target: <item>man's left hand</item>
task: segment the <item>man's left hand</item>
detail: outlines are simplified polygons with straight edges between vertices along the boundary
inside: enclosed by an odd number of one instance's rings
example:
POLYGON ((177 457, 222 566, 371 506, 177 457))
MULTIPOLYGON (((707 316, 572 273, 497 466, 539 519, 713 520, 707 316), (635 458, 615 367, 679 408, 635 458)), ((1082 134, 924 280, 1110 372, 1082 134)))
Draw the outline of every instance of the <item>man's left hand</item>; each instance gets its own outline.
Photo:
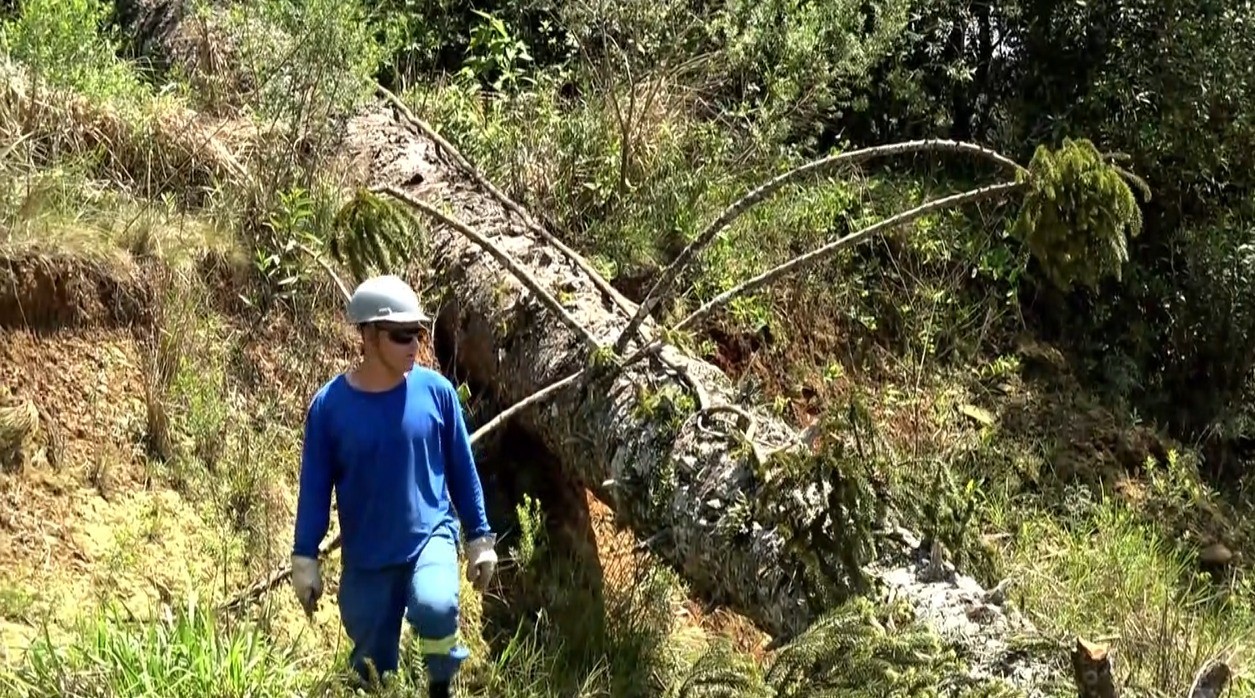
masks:
POLYGON ((476 590, 483 591, 494 574, 498 559, 494 549, 495 537, 488 535, 471 540, 468 544, 467 578, 476 590))

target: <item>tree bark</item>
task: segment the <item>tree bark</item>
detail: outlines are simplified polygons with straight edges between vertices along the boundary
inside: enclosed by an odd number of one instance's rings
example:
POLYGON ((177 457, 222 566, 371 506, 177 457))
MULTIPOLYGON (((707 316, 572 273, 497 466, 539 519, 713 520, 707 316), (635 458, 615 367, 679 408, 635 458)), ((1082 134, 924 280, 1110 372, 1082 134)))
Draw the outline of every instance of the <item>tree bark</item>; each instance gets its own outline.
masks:
MULTIPOLYGON (((660 360, 646 359, 619 370, 593 367, 587 380, 576 381, 514 417, 557 457, 565 474, 595 491, 640 538, 653 538, 651 549, 677 569, 693 590, 744 615, 780 640, 797 633, 835 601, 835 594, 849 582, 834 563, 843 551, 807 555, 792 532, 805 530, 840 541, 844 521, 832 521, 823 483, 773 497, 770 506, 762 506, 763 476, 750 450, 737 445, 737 422, 752 414, 756 439, 775 449, 799 442, 795 431, 757 406, 738 404, 731 381, 714 366, 665 345, 660 360), (651 399, 667 391, 688 392, 696 383, 712 409, 675 413, 651 399)), ((436 329, 455 338, 458 365, 481 385, 491 386, 500 405, 513 404, 596 362, 596 351, 493 257, 453 228, 432 225, 433 262, 447 295, 436 329)), ((394 186, 469 225, 516 260, 608 351, 630 319, 622 307, 604 296, 585 272, 532 233, 434 144, 384 110, 373 110, 350 121, 347 142, 362 169, 362 184, 373 187, 394 186)), ((865 570, 972 657, 972 676, 1005 675, 1023 690, 1045 676, 1031 659, 1007 649, 1009 635, 1032 628, 1015 614, 1003 611, 975 581, 957 573, 906 531, 887 538, 865 570)), ((659 328, 645 321, 645 331, 656 338, 659 328)))

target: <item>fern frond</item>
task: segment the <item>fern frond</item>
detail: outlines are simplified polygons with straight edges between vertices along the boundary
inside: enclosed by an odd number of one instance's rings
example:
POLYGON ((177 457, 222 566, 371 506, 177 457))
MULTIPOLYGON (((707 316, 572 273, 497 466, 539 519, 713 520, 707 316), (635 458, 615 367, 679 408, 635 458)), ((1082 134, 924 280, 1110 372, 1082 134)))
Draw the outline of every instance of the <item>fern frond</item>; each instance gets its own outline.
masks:
POLYGON ((416 220, 404 208, 364 188, 359 188, 351 199, 335 215, 327 246, 334 260, 348 268, 358 282, 373 273, 398 273, 408 260, 426 241, 416 220))
POLYGON ((716 642, 693 664, 677 691, 676 698, 772 698, 773 692, 764 681, 753 663, 733 652, 726 642, 716 642))
POLYGON ((1128 259, 1127 239, 1139 235, 1143 223, 1141 211, 1130 187, 1130 182, 1148 198, 1149 188, 1146 183, 1111 162, 1113 158, 1100 153, 1090 141, 1066 139, 1057 152, 1040 145, 1028 167, 1028 191, 1012 232, 1026 243, 1052 283, 1062 288, 1081 283, 1093 288, 1104 275, 1119 278, 1122 265, 1128 259))

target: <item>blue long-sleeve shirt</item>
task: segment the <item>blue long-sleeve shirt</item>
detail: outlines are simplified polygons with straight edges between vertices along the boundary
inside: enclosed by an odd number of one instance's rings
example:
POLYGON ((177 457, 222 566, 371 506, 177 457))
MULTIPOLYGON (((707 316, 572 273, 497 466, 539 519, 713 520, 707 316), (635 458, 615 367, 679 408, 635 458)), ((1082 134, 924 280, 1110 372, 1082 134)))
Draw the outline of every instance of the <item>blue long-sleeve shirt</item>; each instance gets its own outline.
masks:
POLYGON ((345 566, 370 570, 414 560, 429 536, 443 530, 457 537, 459 517, 471 540, 491 532, 458 395, 450 381, 437 372, 416 365, 401 384, 387 392, 371 393, 355 389, 342 373, 318 389, 307 408, 293 549, 295 555, 317 557, 318 546, 329 528, 331 496, 335 490, 343 543, 342 558, 345 566), (451 510, 450 493, 458 516, 451 510))

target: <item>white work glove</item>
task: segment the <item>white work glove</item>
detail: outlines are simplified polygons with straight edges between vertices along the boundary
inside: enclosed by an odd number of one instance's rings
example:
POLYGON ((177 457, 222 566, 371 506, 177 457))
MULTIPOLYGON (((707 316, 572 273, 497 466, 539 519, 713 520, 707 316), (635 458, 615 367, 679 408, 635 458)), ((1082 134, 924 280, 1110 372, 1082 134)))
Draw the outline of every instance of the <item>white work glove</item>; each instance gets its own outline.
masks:
POLYGON ((484 590, 494 573, 498 558, 494 550, 495 536, 491 535, 485 535, 470 541, 467 546, 467 578, 475 589, 480 591, 484 590))
POLYGON ((323 589, 318 559, 293 555, 291 559, 292 569, 292 584, 298 601, 305 611, 307 615, 312 614, 322 593, 323 589))

